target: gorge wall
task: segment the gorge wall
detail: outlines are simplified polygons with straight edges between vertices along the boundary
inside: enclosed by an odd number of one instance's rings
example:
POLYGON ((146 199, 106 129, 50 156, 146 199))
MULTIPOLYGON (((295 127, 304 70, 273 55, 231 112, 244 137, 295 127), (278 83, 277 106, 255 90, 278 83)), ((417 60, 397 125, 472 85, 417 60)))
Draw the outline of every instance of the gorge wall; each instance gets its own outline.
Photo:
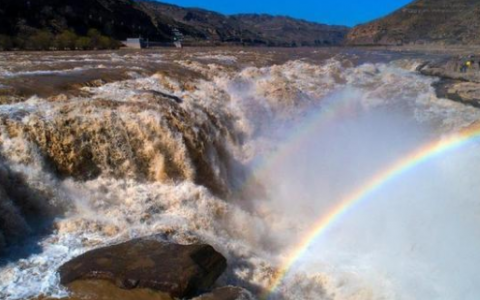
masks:
POLYGON ((347 44, 352 45, 392 45, 415 44, 466 44, 471 45, 480 43, 480 39, 477 33, 480 28, 479 18, 480 12, 480 1, 476 0, 458 0, 450 1, 428 0, 417 0, 404 7, 383 18, 355 27, 348 35, 347 40, 347 44))

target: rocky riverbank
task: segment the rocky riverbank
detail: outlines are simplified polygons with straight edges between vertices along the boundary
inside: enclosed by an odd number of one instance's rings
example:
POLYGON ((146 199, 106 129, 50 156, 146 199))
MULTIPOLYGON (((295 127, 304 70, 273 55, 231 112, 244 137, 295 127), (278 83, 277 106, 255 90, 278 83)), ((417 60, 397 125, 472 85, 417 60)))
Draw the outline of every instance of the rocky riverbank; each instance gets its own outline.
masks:
POLYGON ((438 98, 444 98, 463 103, 464 104, 476 107, 480 107, 480 57, 464 58, 453 57, 423 64, 417 70, 422 74, 428 76, 432 76, 440 78, 434 85, 438 98), (470 61, 470 66, 466 66, 467 61, 470 61))

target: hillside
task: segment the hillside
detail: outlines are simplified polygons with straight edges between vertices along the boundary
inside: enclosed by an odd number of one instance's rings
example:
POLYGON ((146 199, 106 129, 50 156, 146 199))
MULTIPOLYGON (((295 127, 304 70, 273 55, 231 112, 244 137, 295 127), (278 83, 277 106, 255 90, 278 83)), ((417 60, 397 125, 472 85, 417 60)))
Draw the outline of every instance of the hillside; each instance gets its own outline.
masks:
POLYGON ((177 28, 185 35, 187 42, 194 43, 208 43, 212 44, 219 43, 240 43, 243 39, 253 44, 259 36, 253 32, 242 23, 235 20, 224 15, 214 12, 197 8, 186 8, 174 5, 166 4, 153 1, 138 1, 143 10, 149 13, 154 23, 163 24, 168 24, 173 27, 177 28))
POLYGON ((349 28, 341 26, 332 26, 304 21, 283 16, 273 17, 269 15, 244 14, 231 17, 245 24, 253 31, 259 34, 262 38, 267 40, 274 44, 290 44, 302 46, 338 45, 342 43, 349 28))
POLYGON ((417 0, 383 18, 356 27, 348 34, 347 43, 351 45, 390 45, 413 44, 476 44, 480 43, 480 25, 478 16, 480 12, 480 0, 417 0))
POLYGON ((347 27, 330 26, 288 18, 263 15, 247 15, 227 16, 210 11, 194 8, 186 8, 152 1, 114 0, 0 0, 0 36, 16 39, 33 36, 41 30, 56 36, 68 30, 80 36, 85 36, 92 28, 98 30, 101 34, 119 40, 139 36, 160 42, 169 42, 173 40, 173 34, 172 29, 177 28, 184 34, 186 43, 193 45, 217 45, 226 44, 249 45, 282 46, 305 46, 336 45, 342 42, 348 31, 347 27))
POLYGON ((157 39, 169 39, 169 33, 167 24, 153 24, 149 16, 141 10, 138 4, 131 0, 6 0, 0 0, 0 34, 15 36, 29 33, 39 29, 46 29, 54 34, 69 29, 80 35, 86 35, 90 28, 94 28, 109 36, 119 39, 123 39, 127 37, 142 35, 157 39))
POLYGON ((191 42, 204 43, 238 43, 250 45, 289 46, 305 46, 336 45, 341 44, 348 31, 348 27, 336 26, 330 26, 281 16, 259 15, 255 14, 226 16, 218 13, 196 8, 187 8, 151 1, 138 1, 152 16, 156 22, 173 24, 181 30, 191 42))

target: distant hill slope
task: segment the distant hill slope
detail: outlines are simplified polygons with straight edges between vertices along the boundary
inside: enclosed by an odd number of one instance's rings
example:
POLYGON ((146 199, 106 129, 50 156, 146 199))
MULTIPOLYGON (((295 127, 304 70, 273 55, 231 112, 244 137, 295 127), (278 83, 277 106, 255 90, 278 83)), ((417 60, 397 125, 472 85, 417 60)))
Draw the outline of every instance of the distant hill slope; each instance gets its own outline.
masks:
POLYGON ((438 44, 480 44, 480 0, 417 0, 406 6, 383 18, 356 27, 348 34, 347 43, 351 45, 392 45, 420 43, 427 44, 433 43, 438 44))
POLYGON ((166 4, 154 1, 138 1, 139 5, 143 7, 143 10, 149 13, 154 23, 161 24, 168 24, 172 27, 178 28, 185 36, 187 41, 192 42, 213 44, 218 43, 241 42, 243 37, 249 41, 254 42, 259 36, 247 28, 244 24, 219 13, 197 8, 186 8, 174 5, 166 4))
POLYGON ((337 45, 342 43, 349 29, 342 26, 331 26, 280 16, 248 14, 227 16, 206 10, 194 8, 187 8, 151 1, 142 0, 138 2, 152 15, 157 22, 175 24, 191 40, 203 43, 235 43, 276 46, 304 46, 337 45))
POLYGON ((162 40, 169 39, 170 33, 168 24, 153 24, 149 15, 145 13, 135 1, 130 0, 18 0, 0 0, 0 34, 12 36, 28 33, 37 29, 46 29, 54 33, 60 32, 67 29, 72 29, 78 34, 85 35, 91 27, 98 29, 107 35, 119 39, 141 35, 162 40))
POLYGON ((85 35, 90 28, 94 28, 111 37, 122 40, 128 37, 136 37, 141 36, 156 41, 164 42, 173 40, 173 27, 178 29, 186 36, 186 41, 192 44, 234 44, 280 46, 300 46, 337 45, 341 43, 348 32, 348 27, 330 26, 283 17, 278 17, 263 15, 249 15, 227 16, 207 10, 192 8, 186 8, 152 1, 130 0, 0 0, 0 35, 15 36, 24 34, 28 35, 40 29, 49 31, 56 34, 69 29, 80 35, 85 35))
POLYGON ((255 32, 263 39, 267 40, 271 43, 276 44, 295 44, 299 46, 338 45, 342 43, 349 29, 342 26, 331 26, 322 24, 314 23, 282 16, 274 17, 269 15, 245 14, 232 16, 232 18, 246 24, 251 31, 255 32))

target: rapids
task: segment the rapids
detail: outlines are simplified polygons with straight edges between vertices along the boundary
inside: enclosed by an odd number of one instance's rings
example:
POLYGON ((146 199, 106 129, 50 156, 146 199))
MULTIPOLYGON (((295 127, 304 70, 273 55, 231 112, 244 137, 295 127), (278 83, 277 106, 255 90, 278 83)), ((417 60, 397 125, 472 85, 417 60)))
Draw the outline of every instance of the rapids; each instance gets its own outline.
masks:
POLYGON ((228 258, 229 268, 218 284, 243 286, 259 297, 268 293, 270 299, 315 299, 338 300, 477 299, 480 294, 480 251, 480 212, 479 145, 476 141, 419 166, 386 185, 334 224, 331 229, 314 241, 306 254, 299 258, 272 294, 268 292, 283 268, 283 264, 315 223, 346 195, 392 163, 426 143, 465 128, 480 120, 480 110, 436 97, 432 84, 436 79, 419 75, 414 71, 426 57, 382 52, 374 54, 345 50, 326 51, 306 50, 296 53, 280 50, 187 50, 186 51, 69 54, 7 54, 0 58, 0 248, 4 254, 0 264, 0 299, 16 300, 42 296, 52 298, 68 296, 55 271, 62 263, 90 249, 146 235, 161 234, 167 240, 188 244, 201 241, 211 244, 228 258))

